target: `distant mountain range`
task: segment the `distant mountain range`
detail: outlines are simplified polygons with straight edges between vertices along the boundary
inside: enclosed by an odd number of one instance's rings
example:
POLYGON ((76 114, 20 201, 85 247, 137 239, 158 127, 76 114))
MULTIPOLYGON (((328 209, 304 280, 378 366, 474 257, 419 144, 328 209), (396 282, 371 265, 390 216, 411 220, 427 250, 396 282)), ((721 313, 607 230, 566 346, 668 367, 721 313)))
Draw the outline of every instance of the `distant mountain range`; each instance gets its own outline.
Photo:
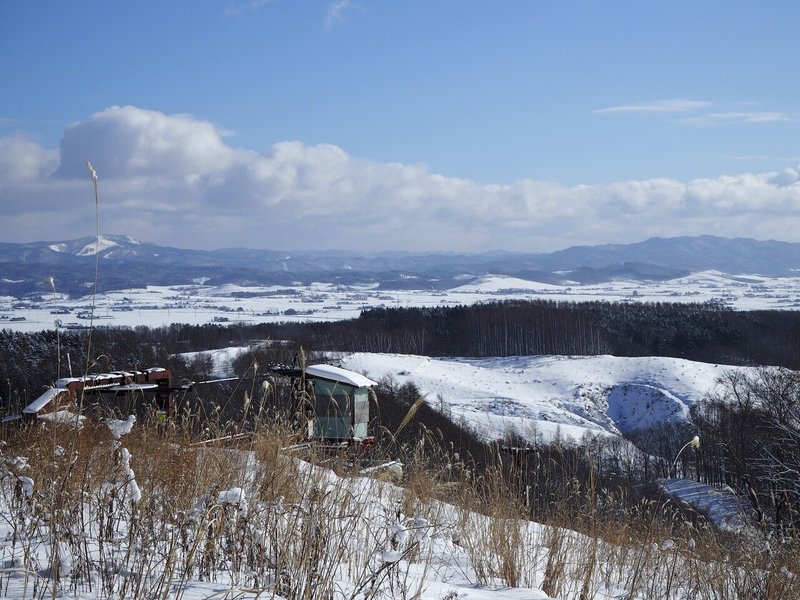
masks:
POLYGON ((60 242, 0 243, 0 295, 19 297, 51 293, 50 276, 59 291, 76 297, 91 291, 94 279, 95 255, 99 252, 98 291, 161 285, 191 284, 294 285, 315 282, 327 282, 343 284, 376 283, 386 289, 450 289, 490 273, 555 284, 595 283, 617 279, 646 280, 666 280, 705 270, 716 270, 730 274, 756 274, 768 276, 793 276, 800 270, 800 244, 739 238, 732 239, 710 236, 663 238, 652 238, 640 243, 571 247, 557 252, 534 254, 502 252, 472 254, 362 253, 342 251, 321 252, 317 251, 284 252, 271 250, 229 249, 210 251, 180 249, 139 242, 127 236, 106 235, 97 240, 92 237, 60 242))

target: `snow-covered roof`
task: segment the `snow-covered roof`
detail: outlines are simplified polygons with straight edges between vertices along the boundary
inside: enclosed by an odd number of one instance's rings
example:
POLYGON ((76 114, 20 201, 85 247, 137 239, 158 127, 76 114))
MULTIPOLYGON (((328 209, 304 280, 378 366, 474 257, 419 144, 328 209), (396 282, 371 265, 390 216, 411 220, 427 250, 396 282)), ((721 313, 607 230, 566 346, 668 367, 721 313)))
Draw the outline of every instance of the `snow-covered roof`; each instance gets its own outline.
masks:
POLYGON ((48 404, 61 394, 66 392, 64 389, 54 388, 48 388, 45 392, 23 409, 23 414, 37 414, 48 404))
POLYGON ((356 372, 330 365, 325 364, 309 365, 305 369, 307 375, 313 378, 323 379, 353 386, 358 388, 363 387, 373 387, 378 383, 356 372))

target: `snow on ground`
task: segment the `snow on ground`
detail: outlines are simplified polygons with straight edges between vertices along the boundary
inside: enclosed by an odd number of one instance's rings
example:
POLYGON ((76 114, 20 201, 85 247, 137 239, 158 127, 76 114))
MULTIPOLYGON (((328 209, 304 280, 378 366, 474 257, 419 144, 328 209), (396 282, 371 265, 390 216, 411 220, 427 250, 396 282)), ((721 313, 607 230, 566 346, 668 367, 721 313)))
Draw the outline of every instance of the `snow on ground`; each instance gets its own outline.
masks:
POLYGON ((236 484, 207 493, 193 509, 185 511, 155 510, 165 498, 119 496, 134 481, 125 461, 104 488, 84 495, 86 504, 81 519, 65 510, 64 521, 75 520, 78 531, 51 529, 48 510, 39 514, 35 506, 41 494, 32 478, 7 473, 0 481, 0 597, 15 598, 69 597, 78 600, 127 597, 196 600, 204 598, 287 598, 280 590, 314 585, 314 573, 330 583, 329 597, 336 600, 356 599, 415 598, 422 600, 545 600, 550 597, 540 589, 559 578, 557 597, 565 600, 688 596, 691 582, 670 582, 672 594, 664 594, 664 584, 683 564, 683 541, 665 540, 657 550, 618 547, 599 541, 595 543, 577 532, 560 530, 525 520, 492 518, 434 500, 408 502, 408 493, 392 484, 366 478, 342 478, 328 470, 291 458, 284 462, 305 494, 297 503, 259 499, 262 482, 253 477, 264 470, 252 461, 251 453, 243 453, 236 484), (637 556, 643 575, 633 595, 624 587, 633 580, 624 563, 637 556), (586 571, 587 549, 598 560, 608 561, 609 568, 586 571), (511 588, 500 573, 515 572, 516 586, 511 588), (557 571, 551 568, 550 552, 563 562, 557 571), (156 519, 143 527, 140 519, 145 514, 156 519), (276 577, 275 564, 282 564, 281 577, 276 577), (312 551, 318 559, 303 558, 312 551))
MULTIPOLYGON (((135 574, 119 561, 126 560, 149 573, 142 585, 151 586, 141 597, 184 598, 277 598, 266 562, 259 571, 237 566, 224 548, 241 546, 242 557, 280 551, 293 543, 311 506, 327 510, 330 540, 343 544, 334 573, 337 598, 359 597, 354 591, 374 574, 393 574, 383 584, 396 586, 397 594, 382 597, 417 597, 421 600, 541 600, 549 597, 539 589, 544 586, 554 531, 534 522, 495 520, 438 503, 429 506, 415 505, 413 514, 400 514, 405 492, 390 484, 363 478, 345 480, 322 468, 300 467, 300 475, 313 468, 316 479, 306 488, 310 496, 294 504, 279 499, 272 504, 257 499, 262 469, 252 453, 211 448, 198 450, 198 464, 236 464, 237 480, 227 487, 208 490, 206 504, 146 531, 137 544, 151 544, 147 557, 128 553, 127 532, 135 528, 124 506, 151 506, 162 501, 138 486, 132 467, 136 459, 122 446, 121 459, 107 486, 86 496, 86 527, 58 542, 30 499, 40 497, 39 482, 19 473, 31 471, 26 458, 0 454, 9 470, 0 482, 0 598, 60 597, 83 599, 125 596, 119 591, 136 581, 135 574), (219 569, 202 577, 196 567, 190 575, 164 578, 165 560, 178 531, 199 540, 197 548, 214 557, 219 569), (492 536, 520 540, 515 552, 520 570, 520 587, 507 587, 497 578, 482 579, 480 573, 501 571, 503 556, 475 553, 492 536), (108 522, 90 517, 115 505, 113 537, 103 545, 97 542, 108 522), (211 553, 204 537, 210 526, 198 517, 218 515, 218 549, 211 553), (53 588, 51 565, 54 549, 64 580, 53 588), (84 569, 93 570, 91 586, 83 577, 84 569), (109 489, 125 502, 109 502, 109 489), (112 570, 100 571, 102 565, 116 565, 112 570)), ((717 378, 735 367, 667 358, 568 357, 552 356, 467 359, 359 353, 339 356, 341 366, 376 379, 390 375, 399 383, 414 381, 435 407, 444 409, 490 435, 501 436, 509 430, 549 438, 557 435, 578 439, 587 431, 614 434, 685 417, 687 409, 715 387, 717 378)), ((709 515, 720 526, 736 532, 746 526, 739 501, 722 490, 682 480, 667 480, 662 484, 669 493, 709 515)), ((583 551, 594 546, 575 532, 565 532, 558 548, 575 539, 565 563, 565 588, 553 596, 580 599, 585 573, 583 551)), ((674 540, 665 540, 648 560, 644 580, 653 585, 653 594, 636 597, 659 597, 659 584, 682 559, 674 540)), ((597 570, 589 597, 598 600, 628 596, 624 585, 632 579, 623 569, 614 577, 597 570)), ((596 555, 612 564, 623 564, 632 550, 601 545, 596 555)), ((216 368, 245 348, 227 348, 214 355, 216 368)), ((688 589, 675 590, 671 597, 688 597, 688 589)), ((192 551, 184 553, 185 560, 194 560, 192 551)))
POLYGON ((179 355, 189 362, 200 356, 206 356, 211 358, 213 365, 212 372, 209 374, 214 378, 224 378, 234 376, 233 367, 233 362, 241 355, 252 348, 244 346, 233 346, 219 349, 204 351, 182 353, 179 355))
MULTIPOLYGON (((414 514, 402 514, 403 489, 368 478, 341 478, 330 471, 292 460, 300 488, 308 495, 295 504, 257 499, 261 484, 252 477, 262 469, 244 452, 239 485, 207 494, 192 511, 149 511, 165 499, 120 495, 135 481, 129 467, 130 453, 122 446, 123 460, 115 477, 99 490, 84 494, 86 503, 78 532, 65 531, 76 526, 61 524, 56 535, 48 522, 51 512, 40 514, 36 506, 41 494, 32 478, 6 471, 0 485, 0 598, 70 597, 79 600, 128 597, 197 600, 204 598, 286 598, 280 587, 313 586, 308 572, 321 573, 330 583, 332 599, 394 598, 496 600, 541 600, 549 597, 537 587, 543 583, 545 530, 538 524, 519 521, 512 525, 520 530, 520 541, 536 558, 527 565, 519 587, 509 587, 497 578, 477 571, 467 537, 475 535, 474 545, 491 532, 488 518, 437 502, 417 506, 414 514), (315 551, 321 562, 308 563, 302 559, 312 543, 306 519, 322 519, 315 529, 326 537, 315 551), (148 527, 140 527, 141 511, 158 519, 148 527), (275 577, 273 561, 279 560, 285 580, 275 577)), ((483 569, 497 561, 488 549, 482 551, 483 569)))
MULTIPOLYGON (((434 358, 416 355, 363 353, 342 354, 330 353, 330 360, 349 370, 364 374, 374 380, 390 377, 399 385, 410 382, 415 384, 434 408, 450 413, 451 417, 494 439, 513 433, 547 442, 558 436, 578 441, 587 433, 627 434, 665 424, 686 422, 692 405, 718 389, 718 379, 728 372, 750 368, 706 363, 666 357, 560 356, 534 356, 473 359, 467 358, 434 358)), ((250 348, 243 346, 181 354, 189 361, 200 355, 210 356, 213 362, 212 377, 232 377, 232 361, 250 348)))
POLYGON ((587 432, 618 434, 686 420, 690 407, 716 388, 718 378, 727 372, 742 368, 663 357, 626 358, 609 356, 576 357, 543 356, 474 359, 460 358, 433 358, 412 355, 356 353, 342 356, 339 361, 342 367, 363 373, 374 380, 392 376, 398 384, 414 382, 432 406, 451 412, 453 417, 496 439, 513 432, 530 439, 535 436, 547 441, 557 435, 578 440, 587 432))
MULTIPOLYGON (((343 286, 329 283, 313 283, 305 285, 243 287, 235 285, 211 286, 201 285, 149 286, 143 289, 118 290, 97 295, 94 312, 95 324, 160 327, 176 323, 202 324, 211 323, 307 321, 325 321, 355 318, 364 310, 376 307, 398 307, 464 305, 497 300, 550 300, 564 302, 596 301, 631 302, 710 302, 739 310, 800 309, 800 277, 774 278, 752 275, 729 275, 712 270, 669 281, 657 282, 618 280, 594 284, 567 283, 556 285, 497 275, 487 275, 450 290, 386 290, 373 283, 343 286)), ((53 328, 57 318, 64 327, 87 327, 90 322, 77 316, 92 309, 91 296, 72 299, 49 293, 39 298, 20 299, 0 296, 0 326, 19 331, 36 331, 53 328)))
POLYGON ((486 275, 470 283, 456 288, 451 291, 461 293, 496 293, 533 292, 555 292, 564 291, 566 286, 561 285, 530 281, 514 277, 499 275, 486 275))
POLYGON ((752 509, 747 500, 736 495, 729 486, 715 487, 685 479, 667 479, 658 482, 668 495, 706 516, 719 530, 738 534, 747 533, 756 536, 752 509))
MULTIPOLYGON (((293 502, 263 494, 265 465, 258 464, 253 452, 203 447, 197 451, 198 469, 214 465, 227 465, 232 484, 197 490, 201 500, 189 510, 175 510, 161 490, 139 489, 130 466, 131 454, 121 446, 122 460, 111 469, 108 483, 84 495, 83 511, 52 512, 37 505, 52 496, 30 477, 13 473, 30 468, 0 454, 3 474, 0 483, 0 598, 68 597, 77 600, 132 597, 184 600, 307 597, 298 590, 326 580, 332 600, 415 598, 422 600, 548 600, 543 587, 562 600, 629 598, 688 598, 697 584, 686 576, 685 566, 697 578, 708 572, 692 553, 692 539, 669 539, 641 546, 618 546, 571 531, 513 518, 494 518, 431 499, 422 499, 390 483, 363 477, 340 477, 332 471, 283 455, 282 467, 288 470, 302 496, 293 502), (515 588, 502 578, 513 572, 515 588), (58 527, 51 526, 52 515, 61 520, 58 527), (634 567, 641 576, 631 577, 634 567), (292 588, 297 596, 282 591, 292 588)), ((661 482, 670 493, 713 515, 736 500, 724 491, 680 480, 661 482)), ((190 449, 173 447, 166 452, 186 453, 190 449)), ((737 531, 735 521, 728 521, 731 531, 737 531)))

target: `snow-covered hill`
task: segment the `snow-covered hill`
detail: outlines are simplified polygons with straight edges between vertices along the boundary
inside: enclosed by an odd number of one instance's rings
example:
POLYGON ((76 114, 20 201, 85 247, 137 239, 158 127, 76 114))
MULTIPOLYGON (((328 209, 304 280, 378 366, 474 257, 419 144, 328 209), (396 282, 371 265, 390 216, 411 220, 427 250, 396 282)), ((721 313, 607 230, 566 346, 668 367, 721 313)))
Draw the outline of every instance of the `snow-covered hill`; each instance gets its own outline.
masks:
POLYGON ((535 436, 547 441, 557 434, 565 438, 580 439, 586 432, 620 434, 686 420, 691 406, 717 387, 717 380, 727 372, 743 368, 662 357, 627 358, 608 356, 580 357, 545 356, 473 359, 434 358, 410 355, 357 353, 341 356, 342 367, 365 373, 374 380, 392 376, 398 383, 414 382, 433 406, 450 412, 455 420, 461 420, 489 437, 500 438, 511 432, 530 439, 535 436))

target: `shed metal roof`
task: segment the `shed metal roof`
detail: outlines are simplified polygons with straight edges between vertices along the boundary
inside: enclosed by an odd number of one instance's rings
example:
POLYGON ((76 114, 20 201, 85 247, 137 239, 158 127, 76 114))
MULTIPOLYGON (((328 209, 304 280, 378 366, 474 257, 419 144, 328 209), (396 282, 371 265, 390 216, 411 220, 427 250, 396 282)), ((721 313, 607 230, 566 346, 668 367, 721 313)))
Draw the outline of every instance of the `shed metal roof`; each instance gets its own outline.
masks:
POLYGON ((307 376, 332 381, 349 385, 359 388, 364 387, 373 387, 378 383, 356 372, 331 365, 323 364, 309 365, 305 369, 307 376))

